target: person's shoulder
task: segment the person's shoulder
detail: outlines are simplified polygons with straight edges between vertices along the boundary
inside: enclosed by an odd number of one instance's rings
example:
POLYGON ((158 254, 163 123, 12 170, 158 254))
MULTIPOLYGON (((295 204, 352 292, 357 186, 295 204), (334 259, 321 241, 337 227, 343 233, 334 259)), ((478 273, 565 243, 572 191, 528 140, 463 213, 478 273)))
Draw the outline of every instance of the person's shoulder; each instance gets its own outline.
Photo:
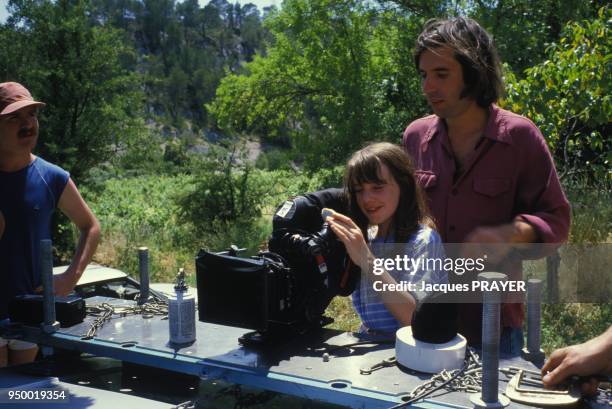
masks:
POLYGON ((411 122, 406 128, 403 134, 403 141, 405 145, 416 142, 421 140, 425 135, 435 124, 437 119, 437 115, 429 115, 417 119, 411 122))
POLYGON ((426 225, 420 224, 418 230, 413 234, 412 240, 416 243, 428 244, 432 243, 436 244, 437 243, 442 243, 441 237, 436 230, 426 225))
POLYGON ((429 254, 431 255, 443 253, 443 242, 436 230, 428 226, 421 224, 417 230, 406 243, 406 251, 415 254, 429 254))
POLYGON ((33 164, 38 170, 46 174, 57 175, 68 175, 68 172, 59 166, 45 160, 39 156, 34 160, 33 164))
POLYGON ((498 122, 503 125, 505 131, 510 137, 514 143, 523 144, 531 144, 535 143, 540 144, 545 143, 544 137, 539 129, 533 121, 527 117, 511 111, 500 108, 498 108, 498 122))
POLYGON ((57 165, 47 161, 40 157, 37 157, 31 165, 36 169, 37 176, 38 174, 48 185, 52 186, 54 191, 58 194, 60 193, 68 182, 70 175, 66 170, 57 165))
POLYGON ((411 122, 406 128, 404 134, 410 133, 413 134, 420 134, 424 133, 431 128, 437 119, 436 115, 431 114, 417 119, 411 122))

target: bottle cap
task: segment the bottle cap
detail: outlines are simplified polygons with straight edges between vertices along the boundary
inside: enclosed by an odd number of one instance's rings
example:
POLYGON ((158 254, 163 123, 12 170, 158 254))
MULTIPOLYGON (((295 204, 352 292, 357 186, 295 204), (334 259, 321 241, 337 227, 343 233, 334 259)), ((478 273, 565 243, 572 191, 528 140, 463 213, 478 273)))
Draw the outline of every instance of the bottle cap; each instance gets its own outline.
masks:
POLYGON ((184 268, 180 268, 177 274, 176 283, 175 287, 173 288, 177 291, 179 291, 183 292, 187 291, 188 287, 185 282, 185 273, 184 268))

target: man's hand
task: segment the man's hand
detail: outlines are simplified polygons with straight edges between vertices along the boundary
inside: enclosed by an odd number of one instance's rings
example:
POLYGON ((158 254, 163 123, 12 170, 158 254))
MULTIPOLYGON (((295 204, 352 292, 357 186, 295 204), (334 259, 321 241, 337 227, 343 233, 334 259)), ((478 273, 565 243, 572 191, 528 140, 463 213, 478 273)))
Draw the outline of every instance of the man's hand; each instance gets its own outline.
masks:
POLYGON ((64 297, 70 294, 74 288, 78 280, 78 276, 73 272, 68 269, 67 271, 61 274, 54 275, 53 280, 54 292, 56 296, 64 297))
POLYGON ((492 263, 497 263, 503 260, 513 248, 521 243, 530 243, 535 241, 537 237, 536 233, 532 226, 520 220, 516 220, 512 223, 496 226, 484 226, 478 227, 468 234, 464 241, 464 245, 462 249, 462 254, 464 257, 477 258, 487 255, 487 260, 492 263))
POLYGON ((333 213, 325 219, 329 224, 332 230, 343 243, 351 260, 365 272, 369 271, 369 259, 374 259, 359 227, 351 220, 353 219, 327 208, 333 213))
MULTIPOLYGON (((545 387, 552 387, 562 382, 572 375, 585 376, 601 374, 609 375, 612 374, 612 325, 606 332, 598 337, 581 344, 555 350, 542 368, 543 382, 545 387)), ((597 383, 590 381, 582 385, 582 391, 584 394, 591 395, 596 393, 597 383)))
POLYGON ((58 203, 58 207, 74 224, 80 230, 80 235, 76 250, 69 268, 65 274, 70 273, 65 277, 59 278, 56 285, 56 293, 61 294, 72 290, 71 287, 68 291, 66 287, 70 282, 74 286, 80 277, 93 256, 99 240, 100 232, 100 226, 97 220, 81 196, 77 188, 71 178, 68 183, 62 194, 58 203))

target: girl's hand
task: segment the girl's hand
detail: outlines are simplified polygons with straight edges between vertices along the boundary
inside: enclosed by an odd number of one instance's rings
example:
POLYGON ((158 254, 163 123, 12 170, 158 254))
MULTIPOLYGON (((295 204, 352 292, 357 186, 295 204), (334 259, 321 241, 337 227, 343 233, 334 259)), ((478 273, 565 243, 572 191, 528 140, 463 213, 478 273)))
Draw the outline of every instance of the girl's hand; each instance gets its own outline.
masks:
POLYGON ((332 230, 345 246, 351 260, 365 272, 369 271, 369 259, 373 258, 372 254, 359 227, 348 217, 331 209, 323 209, 332 213, 324 220, 328 222, 332 230))

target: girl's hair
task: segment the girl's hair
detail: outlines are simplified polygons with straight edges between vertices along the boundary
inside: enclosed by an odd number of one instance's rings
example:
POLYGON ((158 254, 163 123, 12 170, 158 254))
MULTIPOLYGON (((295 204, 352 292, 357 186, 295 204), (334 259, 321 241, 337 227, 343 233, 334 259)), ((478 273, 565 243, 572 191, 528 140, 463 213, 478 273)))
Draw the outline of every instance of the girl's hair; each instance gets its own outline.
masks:
POLYGON ((400 147, 390 143, 384 142, 370 144, 353 154, 346 167, 344 178, 344 186, 349 202, 349 208, 352 218, 362 231, 365 237, 367 237, 368 220, 357 204, 355 188, 364 183, 382 183, 381 174, 381 164, 386 165, 394 179, 400 188, 400 196, 398 206, 393 217, 393 225, 396 242, 404 242, 419 229, 419 224, 424 224, 433 228, 434 225, 425 202, 422 190, 416 181, 414 168, 411 157, 400 147))

